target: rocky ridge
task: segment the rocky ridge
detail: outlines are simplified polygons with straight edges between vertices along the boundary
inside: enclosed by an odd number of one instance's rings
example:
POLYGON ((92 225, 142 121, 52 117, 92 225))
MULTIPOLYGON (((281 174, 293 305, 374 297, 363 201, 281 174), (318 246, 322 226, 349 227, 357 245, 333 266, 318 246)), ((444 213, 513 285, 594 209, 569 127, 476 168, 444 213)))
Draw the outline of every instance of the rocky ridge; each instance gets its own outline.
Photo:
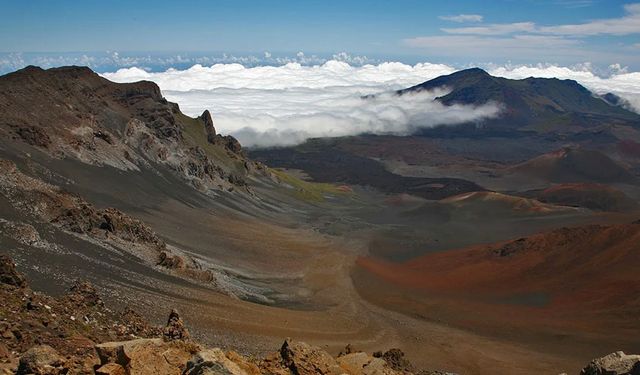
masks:
POLYGON ((181 113, 178 105, 163 98, 159 88, 155 83, 145 81, 123 84, 111 82, 85 67, 64 67, 45 70, 30 66, 0 78, 0 133, 4 138, 20 141, 59 159, 70 158, 92 165, 106 165, 123 170, 149 169, 160 174, 159 166, 164 166, 199 190, 215 194, 215 191, 240 189, 247 192, 247 179, 256 174, 267 173, 263 166, 246 158, 238 141, 234 137, 217 134, 209 111, 205 111, 200 117, 192 118, 181 113))

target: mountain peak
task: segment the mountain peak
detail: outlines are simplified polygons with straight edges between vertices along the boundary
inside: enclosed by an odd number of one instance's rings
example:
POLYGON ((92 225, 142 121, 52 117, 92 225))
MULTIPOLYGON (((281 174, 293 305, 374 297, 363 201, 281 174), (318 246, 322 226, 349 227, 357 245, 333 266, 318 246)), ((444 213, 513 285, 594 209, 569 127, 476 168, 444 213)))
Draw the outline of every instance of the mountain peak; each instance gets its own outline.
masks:
POLYGON ((481 105, 492 102, 502 104, 506 109, 501 117, 488 121, 485 126, 525 128, 535 130, 548 131, 551 124, 561 131, 571 127, 586 128, 600 124, 604 118, 610 123, 625 124, 636 126, 640 125, 640 116, 608 101, 600 98, 576 81, 553 78, 530 78, 515 80, 493 76, 479 68, 470 68, 439 77, 397 92, 400 95, 413 92, 430 91, 444 88, 448 90, 447 94, 435 99, 445 105, 461 104, 468 105, 481 105))
POLYGON ((472 68, 464 69, 451 74, 450 76, 487 76, 491 77, 491 75, 486 71, 478 67, 474 67, 472 68))

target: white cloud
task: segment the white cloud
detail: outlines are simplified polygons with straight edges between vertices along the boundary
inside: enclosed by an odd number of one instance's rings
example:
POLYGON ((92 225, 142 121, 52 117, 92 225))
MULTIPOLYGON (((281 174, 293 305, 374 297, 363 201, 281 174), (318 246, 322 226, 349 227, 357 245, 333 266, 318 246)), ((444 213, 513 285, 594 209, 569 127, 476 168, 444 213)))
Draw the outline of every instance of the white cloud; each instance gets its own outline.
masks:
POLYGON ((565 7, 566 8, 572 9, 588 7, 594 5, 595 1, 596 0, 554 0, 554 4, 565 7))
POLYGON ((458 14, 460 15, 444 16, 439 16, 439 18, 443 20, 461 23, 468 22, 481 22, 483 21, 483 17, 482 15, 474 14, 458 14))
POLYGON ((626 15, 620 18, 602 19, 592 21, 580 24, 571 24, 541 27, 537 30, 542 33, 546 33, 558 35, 587 36, 608 34, 609 35, 628 35, 640 33, 640 2, 633 4, 628 4, 624 6, 626 15))
POLYGON ((535 24, 532 22, 517 22, 519 23, 496 24, 492 24, 480 26, 455 28, 446 28, 440 29, 443 31, 450 34, 484 35, 502 35, 523 32, 531 32, 535 31, 535 24))
MULTIPOLYGON (((423 63, 412 66, 396 62, 388 62, 375 65, 353 66, 341 61, 330 61, 322 65, 308 66, 292 63, 276 67, 258 67, 248 68, 238 64, 218 64, 208 67, 197 65, 185 70, 170 69, 160 73, 150 73, 138 68, 121 69, 114 73, 102 74, 107 78, 121 83, 144 79, 155 81, 169 100, 177 102, 185 113, 196 116, 208 108, 212 113, 219 132, 233 134, 246 146, 265 146, 297 144, 311 137, 340 136, 369 132, 378 133, 408 134, 416 128, 481 120, 498 114, 500 105, 494 104, 479 107, 463 106, 445 107, 432 100, 443 92, 426 92, 401 97, 385 94, 363 101, 360 96, 405 88, 457 70, 449 65, 423 63)), ((490 66, 487 70, 493 75, 516 79, 532 76, 576 80, 597 93, 613 92, 630 101, 640 110, 640 72, 631 72, 618 65, 611 65, 608 77, 597 76, 588 64, 575 67, 565 67, 547 64, 528 66, 490 66)))
POLYGON ((624 5, 625 15, 617 18, 602 19, 598 19, 583 23, 575 24, 567 24, 544 26, 537 25, 532 22, 523 22, 499 24, 493 24, 470 27, 446 28, 440 30, 450 34, 479 35, 504 35, 516 33, 523 33, 546 34, 561 36, 574 36, 578 37, 598 35, 631 35, 640 33, 640 3, 624 5))

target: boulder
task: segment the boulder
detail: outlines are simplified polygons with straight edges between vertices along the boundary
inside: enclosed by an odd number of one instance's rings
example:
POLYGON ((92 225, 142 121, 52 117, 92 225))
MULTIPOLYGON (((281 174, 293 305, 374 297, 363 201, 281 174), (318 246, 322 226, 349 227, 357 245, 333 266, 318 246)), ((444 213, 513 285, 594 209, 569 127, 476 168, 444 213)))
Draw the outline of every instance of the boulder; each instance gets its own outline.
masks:
POLYGON ((175 340, 186 340, 190 338, 189 332, 185 326, 183 321, 176 309, 172 309, 171 313, 170 313, 166 327, 163 330, 163 335, 168 341, 175 340))
POLYGON ((603 357, 595 359, 589 363, 586 367, 582 369, 580 375, 640 375, 640 355, 628 355, 621 351, 619 351, 603 357))
POLYGON ((20 359, 16 374, 54 375, 61 374, 65 374, 68 372, 68 368, 66 368, 64 359, 60 356, 56 350, 47 345, 41 345, 32 348, 25 352, 20 359))
POLYGON ((282 360, 282 364, 297 375, 333 374, 338 375, 344 373, 334 358, 327 352, 302 342, 287 340, 283 344, 279 353, 282 360))
POLYGON ((217 348, 201 351, 196 354, 188 361, 184 375, 212 375, 216 374, 237 375, 245 375, 249 374, 236 363, 229 359, 223 351, 217 348))
MULTIPOLYGON (((185 364, 191 356, 188 347, 181 342, 169 343, 159 339, 140 339, 118 342, 109 342, 97 345, 95 348, 100 360, 101 368, 110 363, 116 364, 122 367, 128 375, 174 374, 179 375, 184 371, 185 364)), ((106 369, 114 368, 114 365, 106 369)))
POLYGON ((101 365, 105 365, 109 363, 115 363, 120 365, 125 368, 129 367, 133 359, 144 349, 151 347, 161 347, 164 343, 162 339, 138 339, 134 340, 117 342, 109 342, 98 344, 95 347, 96 352, 100 360, 101 365))
POLYGON ((8 284, 14 286, 22 288, 27 286, 26 278, 21 273, 17 271, 15 263, 12 260, 8 255, 0 254, 0 283, 8 284))

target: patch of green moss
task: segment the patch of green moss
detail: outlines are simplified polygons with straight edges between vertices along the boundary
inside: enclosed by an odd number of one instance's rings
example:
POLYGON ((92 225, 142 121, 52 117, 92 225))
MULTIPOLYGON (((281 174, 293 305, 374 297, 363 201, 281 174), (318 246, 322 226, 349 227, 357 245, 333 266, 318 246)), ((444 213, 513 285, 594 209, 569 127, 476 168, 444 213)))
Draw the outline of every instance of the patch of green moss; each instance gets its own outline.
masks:
POLYGON ((351 193, 333 184, 325 183, 320 183, 305 181, 289 174, 282 170, 270 168, 270 171, 282 182, 292 187, 294 191, 293 194, 298 199, 310 202, 320 202, 324 201, 327 195, 340 196, 346 195, 351 193))

